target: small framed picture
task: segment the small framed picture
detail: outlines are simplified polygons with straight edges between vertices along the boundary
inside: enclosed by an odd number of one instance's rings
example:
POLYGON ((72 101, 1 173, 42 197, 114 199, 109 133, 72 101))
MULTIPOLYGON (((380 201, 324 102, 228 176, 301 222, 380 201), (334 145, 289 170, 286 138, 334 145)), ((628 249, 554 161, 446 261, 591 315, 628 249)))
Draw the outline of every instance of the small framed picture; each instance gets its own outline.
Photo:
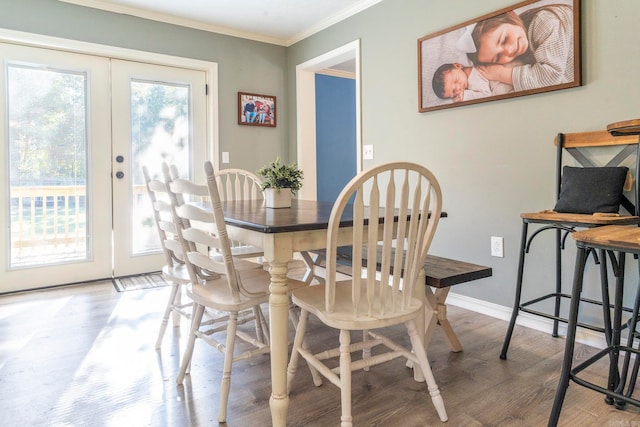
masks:
POLYGON ((238 92, 238 124, 243 125, 272 127, 276 127, 276 96, 238 92))

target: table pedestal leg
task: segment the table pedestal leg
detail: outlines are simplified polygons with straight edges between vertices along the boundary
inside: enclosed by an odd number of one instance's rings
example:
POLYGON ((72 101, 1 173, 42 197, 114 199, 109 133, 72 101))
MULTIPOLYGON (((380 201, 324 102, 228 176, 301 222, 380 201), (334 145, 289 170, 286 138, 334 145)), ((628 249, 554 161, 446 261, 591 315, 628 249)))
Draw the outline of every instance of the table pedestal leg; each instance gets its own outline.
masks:
POLYGON ((270 266, 271 281, 269 303, 271 356, 271 371, 272 393, 269 401, 272 417, 272 426, 286 426, 286 420, 289 402, 286 386, 286 371, 288 356, 288 316, 289 302, 287 280, 287 262, 271 261, 270 266))

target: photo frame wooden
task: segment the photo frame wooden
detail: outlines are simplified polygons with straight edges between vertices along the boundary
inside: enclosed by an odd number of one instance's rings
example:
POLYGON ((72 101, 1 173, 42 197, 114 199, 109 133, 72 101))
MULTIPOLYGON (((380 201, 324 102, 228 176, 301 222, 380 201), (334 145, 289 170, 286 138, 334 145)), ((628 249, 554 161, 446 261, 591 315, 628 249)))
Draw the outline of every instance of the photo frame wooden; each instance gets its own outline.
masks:
POLYGON ((276 127, 276 96, 242 92, 238 92, 238 125, 245 125, 263 127, 276 127))
POLYGON ((526 0, 418 39, 418 68, 419 112, 425 112, 581 86, 580 0, 526 0))

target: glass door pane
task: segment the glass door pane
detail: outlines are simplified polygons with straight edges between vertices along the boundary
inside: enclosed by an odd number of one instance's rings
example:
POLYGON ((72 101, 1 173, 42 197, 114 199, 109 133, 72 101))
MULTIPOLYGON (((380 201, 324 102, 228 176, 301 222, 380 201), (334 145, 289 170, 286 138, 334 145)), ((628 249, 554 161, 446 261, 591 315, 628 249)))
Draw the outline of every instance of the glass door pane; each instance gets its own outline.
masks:
POLYGON ((132 256, 150 253, 158 253, 161 249, 149 199, 146 192, 142 166, 146 164, 154 178, 161 178, 162 174, 159 166, 163 162, 176 165, 183 173, 189 171, 189 155, 191 151, 190 126, 190 85, 130 80, 131 98, 131 138, 133 207, 132 212, 132 256))
POLYGON ((87 239, 87 156, 86 125, 87 109, 86 100, 87 74, 9 64, 7 69, 8 89, 9 151, 10 174, 9 183, 9 195, 11 208, 10 269, 29 266, 85 260, 89 259, 87 239))

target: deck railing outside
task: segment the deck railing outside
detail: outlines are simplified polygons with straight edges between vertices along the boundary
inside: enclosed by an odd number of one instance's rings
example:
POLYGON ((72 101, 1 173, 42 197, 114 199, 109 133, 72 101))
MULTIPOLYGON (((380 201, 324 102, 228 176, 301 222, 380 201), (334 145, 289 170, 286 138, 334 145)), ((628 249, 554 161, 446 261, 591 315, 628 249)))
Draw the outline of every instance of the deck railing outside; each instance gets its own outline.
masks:
MULTIPOLYGON (((86 187, 82 185, 74 186, 18 186, 10 188, 11 206, 11 266, 30 265, 81 259, 85 259, 88 238, 86 204, 86 187)), ((146 189, 144 185, 134 186, 134 201, 145 196, 146 189)))

